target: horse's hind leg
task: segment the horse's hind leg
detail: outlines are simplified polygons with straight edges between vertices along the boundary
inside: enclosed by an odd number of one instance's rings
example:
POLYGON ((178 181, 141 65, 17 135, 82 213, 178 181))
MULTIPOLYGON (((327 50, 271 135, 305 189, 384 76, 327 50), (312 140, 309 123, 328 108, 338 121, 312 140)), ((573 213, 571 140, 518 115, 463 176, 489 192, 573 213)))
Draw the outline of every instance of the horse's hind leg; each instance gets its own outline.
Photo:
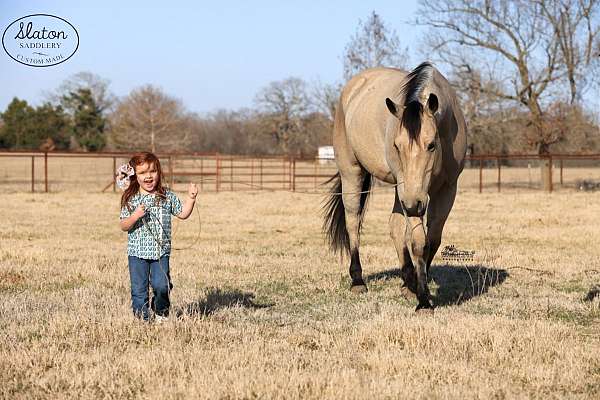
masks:
POLYGON ((361 193, 364 180, 367 179, 365 171, 359 166, 354 166, 341 174, 343 193, 342 197, 345 210, 346 227, 348 235, 349 241, 350 263, 349 272, 352 282, 351 287, 351 291, 357 293, 362 293, 367 291, 367 287, 363 279, 359 251, 359 240, 361 212, 361 193))

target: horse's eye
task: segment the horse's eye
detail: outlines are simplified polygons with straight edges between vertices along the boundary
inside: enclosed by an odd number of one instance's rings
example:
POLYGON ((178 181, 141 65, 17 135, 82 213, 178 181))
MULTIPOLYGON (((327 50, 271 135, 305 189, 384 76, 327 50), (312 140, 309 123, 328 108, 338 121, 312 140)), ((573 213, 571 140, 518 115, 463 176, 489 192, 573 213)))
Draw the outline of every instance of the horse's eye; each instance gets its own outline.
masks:
POLYGON ((427 151, 432 152, 435 150, 435 144, 436 143, 432 142, 427 146, 427 151))

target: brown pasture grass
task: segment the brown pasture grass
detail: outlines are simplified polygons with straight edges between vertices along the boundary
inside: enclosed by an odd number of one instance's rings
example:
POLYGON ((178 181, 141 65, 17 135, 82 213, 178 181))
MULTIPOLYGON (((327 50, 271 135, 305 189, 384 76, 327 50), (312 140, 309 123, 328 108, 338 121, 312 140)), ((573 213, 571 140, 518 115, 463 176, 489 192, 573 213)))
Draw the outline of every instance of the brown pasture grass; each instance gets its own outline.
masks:
POLYGON ((19 193, 0 194, 0 397, 14 399, 51 398, 363 399, 528 398, 597 398, 600 394, 600 311, 598 303, 581 301, 589 288, 600 281, 600 231, 597 226, 600 204, 596 193, 459 193, 442 242, 476 252, 473 262, 434 260, 431 287, 437 307, 433 316, 414 314, 415 304, 400 297, 396 255, 387 231, 392 195, 388 188, 378 188, 369 207, 363 233, 362 262, 370 291, 363 295, 350 294, 346 263, 329 253, 320 231, 320 196, 286 193, 201 193, 198 201, 201 229, 195 213, 190 220, 175 222, 174 247, 194 246, 171 254, 173 315, 166 324, 142 323, 131 317, 125 234, 118 229, 118 195, 81 192, 39 194, 19 193))

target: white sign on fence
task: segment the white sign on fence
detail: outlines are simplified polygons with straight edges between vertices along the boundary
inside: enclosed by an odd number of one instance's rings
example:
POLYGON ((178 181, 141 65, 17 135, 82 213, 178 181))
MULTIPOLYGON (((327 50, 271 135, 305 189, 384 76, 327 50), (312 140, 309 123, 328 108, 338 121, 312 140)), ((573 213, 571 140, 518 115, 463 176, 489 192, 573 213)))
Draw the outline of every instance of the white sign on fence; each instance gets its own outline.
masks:
POLYGON ((334 160, 335 159, 333 146, 319 146, 318 149, 318 155, 319 163, 324 164, 334 160))

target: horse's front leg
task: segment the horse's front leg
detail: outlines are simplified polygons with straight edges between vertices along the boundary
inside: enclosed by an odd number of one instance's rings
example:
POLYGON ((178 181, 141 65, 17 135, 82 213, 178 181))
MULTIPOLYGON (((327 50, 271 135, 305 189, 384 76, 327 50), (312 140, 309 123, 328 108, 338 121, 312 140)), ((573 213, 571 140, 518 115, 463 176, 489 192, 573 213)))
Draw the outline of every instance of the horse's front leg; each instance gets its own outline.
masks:
POLYGON ((423 218, 417 217, 407 217, 407 221, 405 235, 406 244, 409 251, 410 257, 415 270, 416 280, 416 288, 418 304, 416 308, 416 312, 423 309, 433 309, 430 299, 430 294, 428 286, 427 267, 429 248, 423 222, 423 218))
POLYGON ((399 198, 397 190, 396 190, 394 206, 389 220, 390 234, 397 252, 399 263, 401 270, 401 276, 403 280, 403 285, 401 288, 401 292, 404 297, 411 300, 414 299, 417 291, 417 286, 415 270, 412 262, 405 238, 406 222, 399 198))

